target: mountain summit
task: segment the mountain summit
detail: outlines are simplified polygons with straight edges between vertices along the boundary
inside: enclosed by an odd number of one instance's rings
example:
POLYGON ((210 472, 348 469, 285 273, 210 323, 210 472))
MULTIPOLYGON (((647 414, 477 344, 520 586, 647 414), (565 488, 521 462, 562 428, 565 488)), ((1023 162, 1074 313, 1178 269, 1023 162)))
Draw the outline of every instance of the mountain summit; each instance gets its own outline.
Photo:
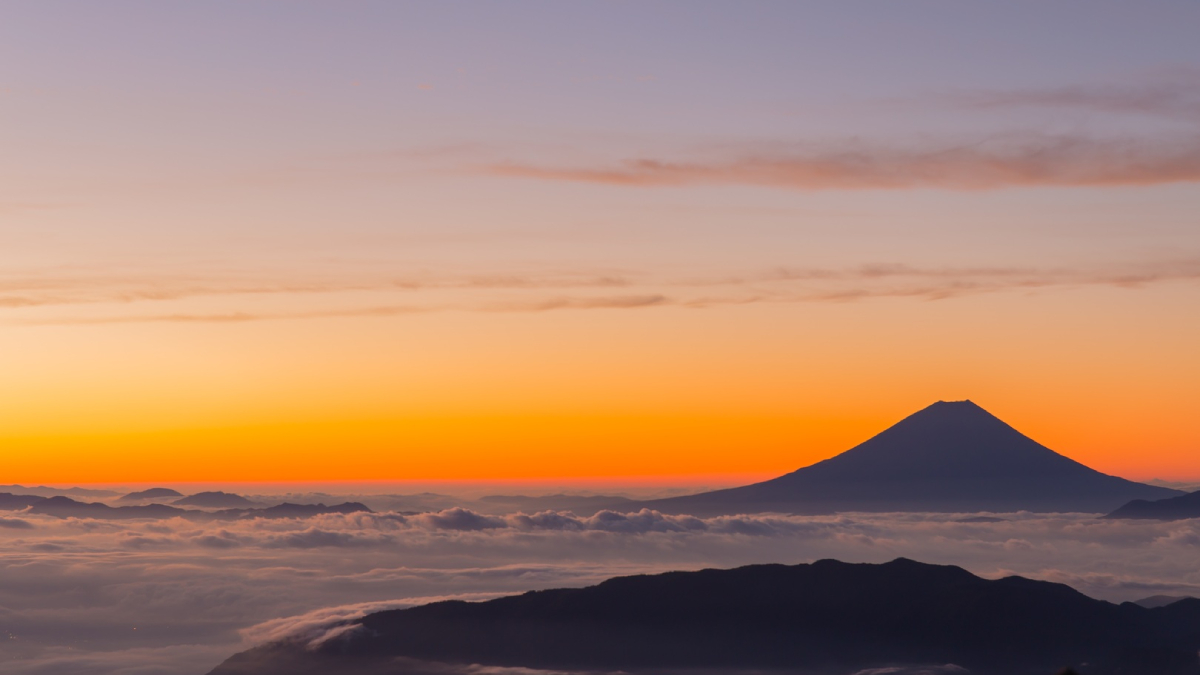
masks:
POLYGON ((938 402, 908 417, 865 442, 834 457, 771 480, 747 486, 637 504, 665 512, 704 515, 763 512, 826 513, 841 511, 869 511, 1008 512, 1022 510, 1045 512, 1108 512, 1132 499, 1157 499, 1183 494, 1175 490, 1143 484, 1104 474, 1055 452, 1024 435, 971 401, 938 402))

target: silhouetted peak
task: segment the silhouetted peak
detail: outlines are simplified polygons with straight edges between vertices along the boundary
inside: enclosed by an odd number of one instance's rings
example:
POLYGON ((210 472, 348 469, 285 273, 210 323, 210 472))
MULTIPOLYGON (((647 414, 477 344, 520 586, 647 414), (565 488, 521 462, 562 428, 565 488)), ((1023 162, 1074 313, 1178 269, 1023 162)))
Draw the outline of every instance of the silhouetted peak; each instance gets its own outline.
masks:
POLYGON ((48 505, 88 505, 87 503, 78 501, 62 495, 58 495, 44 499, 41 503, 48 505))
POLYGON ((225 508, 231 508, 261 506, 262 505, 237 494, 220 491, 206 491, 187 496, 172 502, 173 505, 225 508))
POLYGON ((972 419, 998 419, 984 408, 968 399, 958 401, 944 401, 940 400, 915 413, 909 417, 926 416, 935 416, 949 418, 972 419))
POLYGON ((957 401, 939 401, 907 417, 863 444, 832 460, 837 463, 853 458, 885 463, 904 462, 907 468, 931 468, 968 460, 985 462, 974 467, 984 471, 987 460, 1009 461, 1020 455, 1044 460, 1056 454, 1032 441, 986 410, 969 400, 957 401))
POLYGON ((1076 511, 1107 512, 1130 500, 1180 496, 1177 490, 1135 483, 1093 470, 1034 441, 971 400, 938 401, 914 413, 845 452, 777 478, 747 486, 635 504, 668 512, 695 515, 765 512, 816 513, 839 511, 937 511, 941 512, 1076 511))
POLYGON ((182 493, 170 488, 156 487, 140 491, 132 492, 120 497, 120 501, 134 501, 150 499, 175 498, 183 497, 182 493))

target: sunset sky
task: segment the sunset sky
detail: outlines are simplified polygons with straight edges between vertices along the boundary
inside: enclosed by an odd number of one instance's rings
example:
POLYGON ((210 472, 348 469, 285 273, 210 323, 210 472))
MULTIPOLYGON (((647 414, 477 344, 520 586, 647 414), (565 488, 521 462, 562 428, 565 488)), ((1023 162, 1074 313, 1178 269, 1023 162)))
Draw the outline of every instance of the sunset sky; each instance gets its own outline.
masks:
POLYGON ((1200 480, 1200 2, 687 2, 474 3, 317 2, 42 2, 8 2, 0 11, 0 454, 8 483, 398 480, 731 480, 784 473, 843 451, 931 402, 969 398, 1045 445, 1100 470, 1136 479, 1200 480))

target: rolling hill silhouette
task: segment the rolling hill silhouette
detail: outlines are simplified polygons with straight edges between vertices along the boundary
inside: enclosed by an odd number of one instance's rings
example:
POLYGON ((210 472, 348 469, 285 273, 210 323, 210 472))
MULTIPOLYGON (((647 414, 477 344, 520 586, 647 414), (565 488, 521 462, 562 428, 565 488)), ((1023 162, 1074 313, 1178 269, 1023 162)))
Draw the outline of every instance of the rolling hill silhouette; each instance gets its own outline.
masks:
POLYGON ((347 502, 330 506, 323 504, 294 504, 286 503, 264 508, 242 508, 207 511, 196 509, 188 509, 162 504, 150 504, 131 506, 112 506, 97 502, 89 503, 76 501, 62 496, 44 498, 0 493, 0 509, 13 510, 29 506, 27 513, 35 515, 47 515, 59 518, 86 518, 102 520, 163 519, 178 517, 199 522, 261 518, 273 519, 292 518, 306 518, 327 514, 348 514, 358 512, 372 512, 369 508, 358 502, 347 502))
POLYGON ((1196 518, 1200 518, 1200 490, 1179 496, 1151 501, 1140 499, 1132 500, 1104 517, 1111 519, 1133 519, 1178 520, 1196 518))
MULTIPOLYGON (((1184 600, 1156 609, 1094 600, 1064 585, 1015 577, 987 581, 962 569, 898 559, 887 564, 852 564, 831 560, 793 566, 766 565, 614 578, 588 588, 538 591, 477 603, 449 601, 377 613, 333 627, 335 638, 314 644, 307 638, 271 643, 233 656, 208 675, 364 675, 460 671, 420 666, 431 662, 576 671, 646 673, 720 673, 777 672, 844 675, 865 669, 952 663, 976 675, 1049 675, 1069 666, 1089 675, 1195 675, 1200 672, 1200 600, 1184 600)), ((477 667, 460 672, 491 672, 477 667)))
POLYGON ((667 513, 707 516, 741 513, 774 512, 815 514, 842 511, 868 511, 1007 512, 1023 510, 1042 512, 1108 512, 1133 499, 1160 499, 1184 494, 1176 490, 1147 485, 1104 474, 1052 451, 1029 438, 970 401, 938 402, 910 416, 863 443, 836 456, 772 480, 741 487, 632 504, 621 510, 650 508, 667 513))
POLYGON ((153 499, 163 499, 184 497, 182 493, 170 488, 155 487, 140 491, 135 491, 122 496, 117 500, 122 502, 131 501, 141 501, 153 499))
POLYGON ((236 494, 219 491, 208 491, 182 497, 170 503, 176 506, 192 506, 206 508, 247 508, 258 507, 264 505, 236 494))

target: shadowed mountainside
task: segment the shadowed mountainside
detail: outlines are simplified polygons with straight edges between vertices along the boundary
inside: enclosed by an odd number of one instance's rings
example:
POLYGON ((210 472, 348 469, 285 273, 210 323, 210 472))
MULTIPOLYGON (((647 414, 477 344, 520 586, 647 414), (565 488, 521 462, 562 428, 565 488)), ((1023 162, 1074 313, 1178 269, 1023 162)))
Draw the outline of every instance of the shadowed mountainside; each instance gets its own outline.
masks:
POLYGON ((865 442, 834 457, 771 480, 742 487, 631 504, 626 509, 650 508, 666 513, 704 516, 768 512, 811 514, 853 511, 1009 512, 1023 510, 1039 512, 1107 512, 1132 499, 1156 499, 1181 495, 1179 491, 1135 482, 1103 474, 1040 445, 970 401, 936 403, 912 415, 865 442))
POLYGON ((1200 672, 1200 600, 1185 600, 1157 609, 1094 600, 1064 585, 1015 577, 987 581, 957 567, 931 565, 900 559, 884 564, 851 564, 830 560, 793 566, 771 565, 614 578, 589 588, 539 591, 477 603, 451 601, 372 614, 334 628, 333 637, 313 645, 302 640, 271 643, 231 657, 209 675, 304 675, 333 672, 349 675, 422 671, 408 661, 567 670, 643 672, 720 672, 779 671, 845 675, 862 669, 925 664, 955 664, 975 675, 1047 675, 1069 665, 1088 675, 1195 675, 1200 672))
POLYGON ((1135 519, 1178 520, 1194 518, 1200 518, 1200 491, 1188 494, 1151 501, 1140 499, 1130 501, 1104 517, 1111 519, 1135 519))

